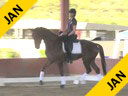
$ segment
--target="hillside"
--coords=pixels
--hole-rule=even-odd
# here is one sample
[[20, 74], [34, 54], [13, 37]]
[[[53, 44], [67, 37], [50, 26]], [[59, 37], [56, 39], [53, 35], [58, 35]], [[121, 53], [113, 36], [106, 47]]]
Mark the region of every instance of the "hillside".
[[[77, 20], [83, 22], [87, 22], [103, 24], [111, 24], [122, 25], [127, 26], [128, 24], [128, 0], [70, 0], [70, 8], [76, 8], [77, 10], [77, 17], [76, 15]], [[60, 20], [60, 0], [38, 0], [38, 2], [26, 13], [22, 19], [35, 18], [42, 18], [40, 19], [51, 18], [56, 20]]]

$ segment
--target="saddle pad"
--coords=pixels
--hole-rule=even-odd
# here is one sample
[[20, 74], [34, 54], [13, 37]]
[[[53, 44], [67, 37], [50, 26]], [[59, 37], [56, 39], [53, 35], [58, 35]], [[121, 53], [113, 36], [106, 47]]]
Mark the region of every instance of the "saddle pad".
[[[81, 54], [82, 53], [81, 46], [80, 42], [75, 43], [77, 42], [73, 43], [73, 47], [72, 54]], [[64, 43], [62, 43], [62, 47], [65, 54], [66, 53], [64, 45]]]

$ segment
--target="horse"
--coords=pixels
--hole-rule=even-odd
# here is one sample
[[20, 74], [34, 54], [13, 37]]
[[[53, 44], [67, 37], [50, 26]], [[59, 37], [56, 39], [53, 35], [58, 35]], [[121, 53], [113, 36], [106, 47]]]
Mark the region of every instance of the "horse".
[[[56, 63], [58, 65], [59, 71], [61, 77], [60, 78], [61, 82], [60, 87], [63, 88], [64, 88], [66, 84], [66, 80], [64, 74], [64, 65], [66, 61], [66, 54], [63, 49], [62, 46], [63, 41], [61, 37], [60, 36], [45, 28], [41, 27], [38, 27], [32, 30], [32, 36], [34, 40], [35, 48], [39, 49], [40, 47], [41, 42], [43, 39], [46, 47], [46, 53], [45, 51], [48, 60], [47, 63], [45, 63], [40, 72], [40, 83], [42, 86], [44, 78], [44, 73], [45, 69], [49, 67], [51, 64]], [[72, 56], [73, 58], [71, 59], [76, 60], [82, 58], [83, 63], [86, 70], [86, 72], [81, 75], [79, 79], [79, 81], [81, 80], [85, 80], [86, 76], [92, 71], [92, 67], [98, 76], [100, 76], [100, 70], [98, 66], [96, 65], [95, 60], [95, 59], [99, 52], [101, 59], [102, 66], [103, 72], [103, 74], [106, 75], [106, 63], [104, 53], [103, 47], [99, 44], [91, 42], [93, 41], [83, 40], [78, 40], [80, 43], [82, 52], [79, 54], [73, 54]]]

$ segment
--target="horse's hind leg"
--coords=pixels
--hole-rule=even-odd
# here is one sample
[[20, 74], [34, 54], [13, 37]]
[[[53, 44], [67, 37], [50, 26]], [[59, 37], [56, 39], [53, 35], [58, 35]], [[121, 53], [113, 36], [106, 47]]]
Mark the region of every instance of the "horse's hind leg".
[[100, 70], [98, 66], [96, 65], [95, 61], [92, 61], [91, 64], [92, 69], [93, 68], [96, 73], [96, 74], [100, 74]]
[[92, 70], [89, 62], [84, 61], [84, 65], [86, 69], [86, 73], [89, 74]]
[[[90, 67], [91, 60], [86, 58], [87, 59], [83, 58], [83, 63], [86, 70], [86, 72], [81, 75], [79, 79], [74, 81], [74, 84], [79, 84], [79, 81], [82, 83], [85, 79], [88, 74], [92, 71], [91, 66]], [[84, 81], [84, 83], [85, 83], [85, 82]]]
[[92, 69], [93, 68], [97, 75], [97, 79], [100, 80], [102, 79], [102, 76], [101, 76], [99, 67], [96, 65], [95, 61], [92, 61], [91, 64]]
[[87, 75], [92, 71], [90, 64], [91, 63], [91, 59], [85, 59], [87, 60], [83, 59], [83, 63], [86, 70], [86, 72], [82, 75], [80, 79], [83, 80], [84, 80]]

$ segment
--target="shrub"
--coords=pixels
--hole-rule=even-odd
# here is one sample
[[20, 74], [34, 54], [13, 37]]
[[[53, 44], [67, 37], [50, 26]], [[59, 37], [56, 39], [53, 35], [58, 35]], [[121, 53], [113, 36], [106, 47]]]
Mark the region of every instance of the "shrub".
[[45, 53], [45, 50], [40, 50], [40, 57], [46, 58], [47, 57]]
[[10, 48], [0, 48], [0, 58], [19, 58], [20, 57], [20, 53]]

